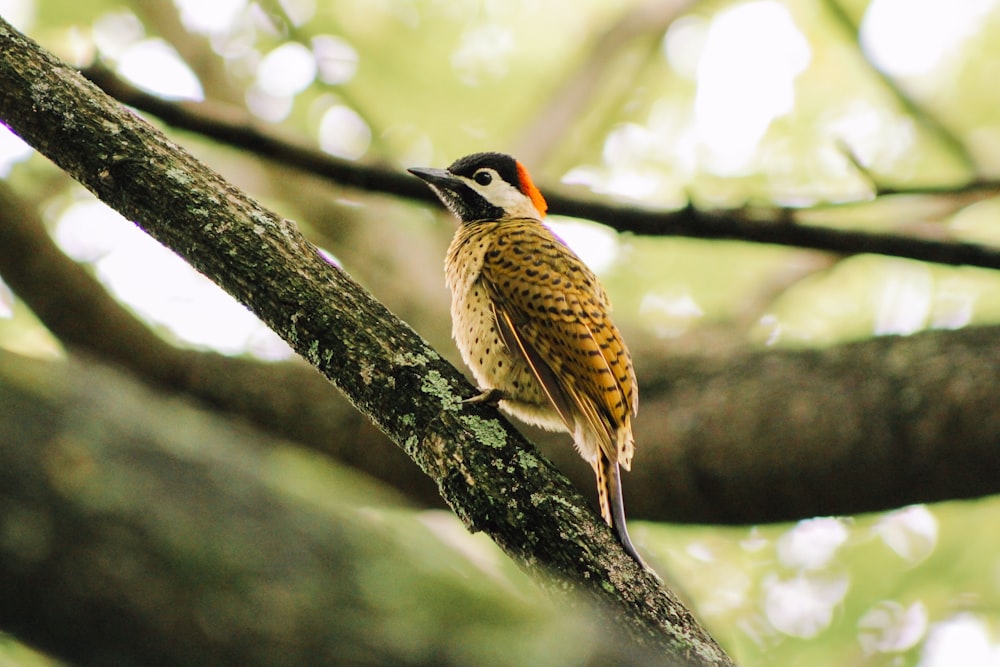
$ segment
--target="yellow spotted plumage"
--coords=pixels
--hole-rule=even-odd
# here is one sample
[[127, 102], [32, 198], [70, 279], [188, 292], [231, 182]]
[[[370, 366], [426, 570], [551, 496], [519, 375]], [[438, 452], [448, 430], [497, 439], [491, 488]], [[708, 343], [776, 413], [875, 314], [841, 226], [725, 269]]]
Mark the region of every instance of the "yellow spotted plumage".
[[487, 399], [499, 399], [500, 408], [526, 422], [552, 430], [565, 429], [573, 436], [577, 451], [594, 467], [602, 516], [615, 530], [628, 552], [639, 560], [626, 530], [621, 495], [619, 466], [630, 468], [634, 450], [631, 421], [638, 407], [638, 390], [630, 355], [618, 330], [609, 318], [611, 303], [592, 271], [541, 222], [545, 203], [520, 164], [507, 155], [488, 153], [464, 157], [445, 170], [410, 170], [425, 180], [462, 221], [446, 255], [446, 282], [452, 294], [453, 337]]

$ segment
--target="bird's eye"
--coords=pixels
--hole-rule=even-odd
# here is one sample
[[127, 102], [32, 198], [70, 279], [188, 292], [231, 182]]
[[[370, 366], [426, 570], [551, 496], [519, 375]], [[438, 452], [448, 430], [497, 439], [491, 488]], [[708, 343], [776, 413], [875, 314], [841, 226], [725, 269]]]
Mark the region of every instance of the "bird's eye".
[[473, 179], [479, 184], [483, 186], [489, 185], [492, 181], [492, 177], [491, 173], [485, 170], [480, 170], [474, 174]]

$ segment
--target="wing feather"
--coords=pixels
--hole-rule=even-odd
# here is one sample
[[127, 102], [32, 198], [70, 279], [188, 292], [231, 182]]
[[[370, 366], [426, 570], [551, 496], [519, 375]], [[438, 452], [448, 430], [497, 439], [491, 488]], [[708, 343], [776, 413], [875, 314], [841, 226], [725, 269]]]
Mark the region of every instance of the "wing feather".
[[545, 227], [533, 220], [506, 221], [486, 252], [481, 278], [493, 304], [499, 328], [509, 348], [522, 354], [554, 407], [581, 447], [581, 436], [595, 452], [598, 446], [611, 461], [620, 461], [627, 467], [632, 456], [631, 418], [637, 407], [637, 386], [629, 354], [619, 333], [608, 317], [610, 302], [594, 275], [582, 261]]
[[566, 396], [551, 369], [537, 352], [526, 340], [524, 335], [519, 332], [512, 322], [509, 313], [504, 310], [499, 310], [494, 302], [493, 310], [503, 342], [511, 350], [518, 350], [525, 359], [549, 400], [556, 410], [567, 429], [572, 432], [574, 424], [571, 408]]

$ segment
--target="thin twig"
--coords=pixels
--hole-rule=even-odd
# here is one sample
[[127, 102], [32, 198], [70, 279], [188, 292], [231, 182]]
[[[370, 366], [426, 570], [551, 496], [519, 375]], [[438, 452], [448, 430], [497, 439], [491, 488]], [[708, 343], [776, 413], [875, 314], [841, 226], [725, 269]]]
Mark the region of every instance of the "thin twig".
[[[972, 174], [976, 172], [976, 162], [964, 142], [932, 113], [907, 93], [903, 89], [895, 80], [869, 61], [868, 62], [871, 71], [894, 97], [907, 114], [939, 138]], [[859, 53], [868, 60], [865, 52], [858, 40], [859, 27], [838, 0], [823, 0], [831, 16], [855, 42]]]

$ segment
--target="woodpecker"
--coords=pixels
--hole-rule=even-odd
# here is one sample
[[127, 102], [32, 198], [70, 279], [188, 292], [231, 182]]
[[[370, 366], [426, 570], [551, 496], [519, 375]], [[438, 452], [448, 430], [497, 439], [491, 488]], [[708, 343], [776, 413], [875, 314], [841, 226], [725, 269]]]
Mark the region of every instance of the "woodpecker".
[[425, 181], [460, 222], [445, 261], [446, 282], [451, 292], [452, 333], [465, 363], [471, 368], [482, 393], [468, 401], [497, 403], [501, 409], [525, 422], [550, 430], [567, 430], [573, 437], [576, 450], [595, 470], [601, 516], [613, 528], [626, 551], [641, 564], [626, 528], [619, 467], [630, 468], [634, 450], [632, 423], [638, 407], [638, 388], [630, 355], [619, 331], [609, 318], [611, 303], [595, 275], [568, 246], [542, 223], [548, 206], [523, 165], [511, 156], [490, 151], [460, 158], [446, 169], [414, 168], [408, 171]]

